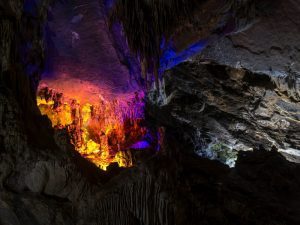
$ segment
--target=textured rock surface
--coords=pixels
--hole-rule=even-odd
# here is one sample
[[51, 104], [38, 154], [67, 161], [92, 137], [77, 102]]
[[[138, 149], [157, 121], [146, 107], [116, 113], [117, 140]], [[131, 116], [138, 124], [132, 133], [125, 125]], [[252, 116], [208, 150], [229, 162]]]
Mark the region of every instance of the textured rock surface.
[[[159, 105], [149, 107], [149, 120], [159, 126], [164, 126], [164, 137], [161, 152], [139, 152], [137, 166], [124, 171], [111, 167], [107, 173], [102, 172], [76, 154], [63, 132], [55, 133], [51, 129], [48, 119], [40, 115], [35, 104], [35, 90], [43, 63], [42, 32], [48, 1], [18, 1], [0, 2], [1, 67], [0, 82], [0, 224], [11, 225], [84, 225], [88, 224], [119, 225], [156, 225], [236, 224], [268, 224], [287, 225], [300, 224], [300, 194], [299, 165], [287, 161], [279, 154], [273, 151], [263, 151], [274, 145], [278, 148], [299, 148], [299, 96], [295, 90], [288, 85], [288, 81], [274, 83], [269, 77], [227, 67], [214, 65], [206, 66], [198, 64], [197, 60], [182, 65], [169, 72], [173, 76], [166, 77], [164, 93], [158, 101]], [[241, 144], [254, 148], [261, 145], [259, 150], [252, 152], [240, 152], [236, 166], [233, 170], [218, 162], [198, 157], [195, 153], [195, 143], [202, 147], [208, 144], [214, 137], [225, 143], [214, 147], [222, 150], [223, 146]], [[25, 7], [24, 3], [37, 3]]]
[[102, 224], [106, 225], [119, 224], [123, 225], [154, 224], [164, 225], [169, 224], [267, 224], [276, 219], [277, 224], [299, 224], [299, 172], [299, 166], [288, 162], [281, 156], [273, 152], [258, 151], [241, 155], [235, 169], [230, 170], [225, 166], [217, 162], [203, 159], [193, 154], [193, 149], [175, 129], [166, 124], [166, 134], [162, 151], [151, 156], [144, 156], [137, 166], [122, 172], [118, 175], [113, 176], [109, 172], [103, 175], [82, 159], [78, 158], [74, 152], [70, 149], [65, 152], [59, 148], [39, 149], [32, 147], [28, 142], [22, 128], [22, 124], [18, 105], [11, 105], [14, 100], [1, 96], [0, 121], [6, 121], [1, 123], [1, 140], [5, 140], [1, 147], [1, 163], [0, 218], [1, 224], [19, 225], [76, 224], [80, 225], [91, 224]]
[[148, 109], [154, 113], [156, 118], [160, 119], [171, 126], [179, 127], [187, 127], [187, 134], [194, 145], [195, 151], [211, 158], [220, 158], [224, 157], [226, 162], [226, 156], [222, 156], [216, 153], [216, 151], [228, 151], [232, 158], [236, 157], [235, 151], [245, 151], [253, 149], [260, 145], [267, 149], [275, 148], [281, 151], [296, 154], [299, 158], [300, 148], [300, 100], [297, 96], [297, 91], [290, 89], [288, 93], [281, 87], [280, 83], [274, 82], [272, 78], [267, 75], [253, 73], [249, 71], [241, 69], [235, 69], [224, 66], [199, 64], [197, 60], [186, 63], [174, 68], [165, 75], [160, 97], [149, 101], [156, 102], [157, 108], [150, 104]]
[[[71, 84], [79, 86], [82, 82], [89, 82], [95, 88], [86, 89], [83, 84], [82, 88], [86, 92], [85, 97], [107, 92], [114, 97], [119, 93], [130, 92], [132, 87], [129, 83], [130, 77], [129, 69], [119, 61], [118, 54], [111, 40], [103, 7], [98, 0], [89, 1], [83, 0], [78, 0], [74, 1], [56, 1], [51, 10], [52, 19], [48, 21], [48, 56], [47, 60], [48, 70], [44, 75], [43, 80], [47, 81], [55, 88], [67, 91], [69, 89], [65, 87]], [[74, 91], [79, 92], [76, 88]]]
[[250, 28], [242, 32], [224, 37], [213, 43], [200, 54], [199, 59], [209, 59], [217, 61], [218, 63], [227, 65], [238, 68], [245, 68], [254, 72], [268, 74], [275, 77], [284, 77], [289, 76], [291, 80], [294, 80], [294, 84], [299, 91], [300, 63], [299, 65], [300, 57], [300, 6], [298, 0], [288, 0], [286, 1], [273, 1], [261, 14], [257, 19], [258, 21]]

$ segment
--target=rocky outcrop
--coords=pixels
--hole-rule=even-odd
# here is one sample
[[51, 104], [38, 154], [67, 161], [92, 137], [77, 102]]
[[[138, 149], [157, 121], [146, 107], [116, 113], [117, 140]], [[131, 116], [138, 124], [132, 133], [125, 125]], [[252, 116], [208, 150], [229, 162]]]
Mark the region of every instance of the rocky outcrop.
[[182, 133], [181, 127], [186, 127], [184, 132], [193, 144], [195, 151], [204, 156], [218, 159], [231, 165], [236, 157], [236, 152], [251, 150], [260, 145], [267, 149], [275, 148], [280, 151], [292, 154], [299, 159], [300, 141], [300, 114], [299, 101], [296, 90], [290, 89], [286, 91], [268, 75], [254, 73], [246, 70], [217, 65], [204, 65], [195, 60], [179, 65], [165, 74], [160, 96], [155, 98], [151, 94], [149, 99], [155, 105], [149, 104], [148, 111], [154, 114], [153, 117], [162, 121], [167, 125], [173, 127]]
[[242, 32], [237, 33], [226, 36], [210, 44], [197, 58], [204, 60], [212, 60], [216, 62], [237, 68], [244, 68], [256, 73], [260, 73], [267, 74], [273, 77], [288, 78], [291, 87], [297, 90], [299, 95], [300, 63], [299, 65], [300, 55], [300, 45], [299, 41], [300, 35], [299, 29], [300, 19], [300, 8], [298, 0], [288, 0], [286, 1], [275, 1], [260, 10], [260, 16], [256, 18], [257, 22], [252, 26]]

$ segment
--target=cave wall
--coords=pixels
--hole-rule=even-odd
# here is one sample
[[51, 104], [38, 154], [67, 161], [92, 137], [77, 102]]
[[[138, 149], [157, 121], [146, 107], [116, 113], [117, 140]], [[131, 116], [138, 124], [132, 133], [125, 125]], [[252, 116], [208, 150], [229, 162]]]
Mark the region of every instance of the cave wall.
[[256, 18], [256, 23], [244, 31], [235, 33], [221, 38], [217, 41], [212, 43], [196, 57], [200, 60], [212, 60], [218, 63], [230, 66], [236, 68], [244, 68], [256, 73], [268, 74], [276, 79], [279, 78], [286, 79], [290, 89], [296, 90], [295, 97], [298, 102], [299, 100], [300, 53], [299, 49], [300, 45], [299, 41], [300, 35], [299, 29], [300, 19], [300, 8], [298, 0], [288, 0], [286, 1], [274, 1], [261, 10], [260, 14]]
[[290, 159], [299, 162], [300, 136], [299, 121], [299, 102], [290, 97], [289, 92], [282, 90], [269, 75], [257, 74], [245, 69], [236, 69], [231, 67], [219, 65], [205, 65], [193, 60], [182, 64], [165, 73], [159, 98], [153, 93], [149, 93], [148, 112], [163, 124], [171, 127], [186, 136], [187, 142], [191, 142], [195, 152], [206, 157], [216, 159], [233, 166], [238, 151], [248, 151], [260, 147], [270, 150], [273, 148], [290, 155]]
[[[171, 110], [165, 120], [178, 126], [186, 125], [193, 128], [190, 135], [195, 149], [199, 154], [213, 158], [220, 158], [211, 150], [232, 149], [251, 150], [256, 144], [268, 149], [274, 148], [293, 155], [290, 159], [298, 161], [299, 153], [299, 103], [300, 99], [299, 46], [299, 26], [298, 22], [300, 9], [296, 1], [244, 1], [231, 5], [232, 2], [228, 1], [228, 6], [219, 8], [225, 14], [208, 14], [211, 5], [218, 9], [215, 0], [203, 3], [203, 10], [198, 12], [192, 22], [179, 24], [179, 34], [174, 36], [172, 46], [166, 49], [161, 58], [162, 71], [169, 70], [163, 74], [162, 85], [159, 97], [150, 92], [149, 98], [164, 110]], [[205, 68], [204, 64], [211, 64], [215, 71], [208, 72]], [[206, 21], [215, 21], [204, 26], [200, 21], [203, 16]], [[155, 117], [160, 118], [159, 113], [155, 113]], [[234, 159], [236, 154], [229, 154]]]
[[[43, 145], [51, 145], [51, 141], [41, 140], [38, 137], [39, 133], [48, 134], [50, 125], [47, 119], [42, 118], [36, 104], [36, 91], [44, 65], [44, 23], [47, 17], [48, 7], [51, 1], [8, 1], [6, 5], [3, 1], [0, 6], [1, 12], [1, 28], [0, 32], [1, 38], [1, 72], [0, 76], [1, 94], [12, 100], [13, 99], [20, 109], [21, 112], [20, 119], [27, 134], [27, 138], [32, 139], [32, 144]], [[30, 121], [36, 121], [34, 124]]]
[[[1, 53], [1, 57], [0, 122], [0, 225], [11, 225], [98, 224], [140, 224], [141, 219], [150, 222], [152, 221], [164, 220], [167, 214], [156, 218], [160, 211], [158, 205], [163, 205], [164, 200], [158, 200], [151, 207], [152, 209], [147, 216], [147, 207], [149, 195], [139, 189], [148, 185], [149, 178], [142, 173], [141, 176], [133, 175], [131, 179], [126, 179], [124, 174], [117, 179], [122, 182], [110, 181], [114, 173], [101, 171], [76, 153], [67, 136], [63, 131], [55, 133], [51, 128], [49, 120], [41, 116], [36, 106], [35, 93], [44, 63], [44, 44], [43, 29], [50, 1], [9, 1], [8, 5], [1, 3]], [[151, 184], [149, 191], [153, 189]], [[151, 212], [156, 212], [152, 216]]]
[[87, 92], [85, 96], [87, 99], [97, 92], [104, 95], [107, 92], [113, 96], [118, 94], [129, 93], [134, 85], [130, 84], [132, 76], [128, 63], [124, 57], [120, 63], [121, 53], [117, 51], [115, 46], [116, 42], [112, 40], [114, 36], [109, 31], [105, 9], [102, 2], [97, 0], [89, 1], [78, 0], [74, 1], [56, 1], [51, 8], [51, 19], [47, 21], [48, 37], [48, 43], [52, 45], [47, 50], [48, 56], [46, 61], [47, 65], [47, 69], [43, 75], [43, 80], [51, 86], [56, 89], [67, 92], [69, 84], [78, 85], [82, 81], [94, 87], [88, 88], [81, 84], [81, 90]]
[[[41, 224], [74, 224], [74, 216], [69, 214], [72, 210], [71, 200], [77, 199], [87, 182], [87, 178], [83, 178], [84, 169], [78, 169], [78, 165], [82, 164], [82, 158], [77, 154], [64, 136], [57, 140], [65, 141], [64, 148], [59, 148], [54, 138], [54, 133], [48, 119], [41, 116], [36, 104], [36, 90], [44, 64], [44, 23], [47, 17], [47, 12], [50, 1], [16, 1], [0, 2], [1, 23], [0, 30], [1, 42], [0, 46], [1, 56], [0, 93], [0, 201], [0, 224], [10, 225]], [[83, 160], [84, 168], [96, 170]]]
[[[1, 3], [1, 52], [6, 54], [1, 54], [0, 103], [0, 224], [10, 225], [97, 224], [109, 225], [116, 224], [120, 225], [215, 224], [300, 224], [299, 165], [289, 162], [276, 152], [263, 151], [263, 147], [269, 150], [274, 142], [279, 149], [286, 142], [292, 147], [299, 147], [298, 106], [293, 89], [282, 90], [269, 76], [257, 74], [250, 70], [240, 69], [217, 65], [206, 66], [201, 64], [202, 60], [194, 59], [173, 69], [166, 74], [161, 96], [157, 99], [150, 96], [152, 106], [148, 105], [149, 120], [165, 128], [165, 138], [160, 152], [139, 152], [136, 166], [125, 171], [116, 169], [118, 173], [102, 172], [81, 158], [70, 144], [64, 132], [54, 133], [51, 129], [48, 119], [41, 117], [35, 103], [35, 91], [43, 63], [43, 27], [49, 1], [35, 1], [35, 6], [24, 7], [21, 1], [9, 1], [8, 4]], [[245, 145], [251, 145], [257, 151], [240, 153], [235, 169], [230, 169], [219, 162], [200, 158], [194, 152], [195, 143], [206, 143], [202, 139], [194, 141], [194, 133], [200, 126], [204, 129], [200, 134], [206, 133], [209, 141], [208, 131], [229, 141], [237, 139]], [[255, 133], [261, 134], [256, 139]]]

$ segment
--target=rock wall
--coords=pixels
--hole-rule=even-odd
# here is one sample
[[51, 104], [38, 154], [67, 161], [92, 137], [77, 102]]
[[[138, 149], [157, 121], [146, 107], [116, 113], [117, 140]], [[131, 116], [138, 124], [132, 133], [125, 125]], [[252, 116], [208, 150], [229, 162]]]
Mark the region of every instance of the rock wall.
[[[43, 63], [42, 32], [49, 1], [20, 1], [14, 0], [0, 3], [1, 13], [0, 26], [1, 46], [0, 105], [0, 225], [58, 225], [65, 224], [142, 225], [231, 224], [299, 224], [300, 194], [299, 165], [289, 162], [275, 151], [263, 151], [274, 146], [278, 149], [299, 148], [299, 128], [298, 101], [296, 91], [284, 83], [273, 82], [269, 76], [257, 74], [247, 70], [217, 65], [204, 66], [196, 59], [173, 69], [166, 76], [162, 95], [150, 98], [155, 104], [148, 105], [148, 120], [156, 126], [164, 126], [164, 137], [161, 151], [139, 152], [135, 155], [137, 162], [134, 167], [124, 170], [112, 167], [108, 168], [108, 172], [102, 172], [78, 155], [63, 131], [56, 133], [50, 128], [49, 120], [39, 114], [35, 101], [35, 90]], [[230, 169], [221, 163], [203, 158], [195, 154], [195, 143], [205, 146], [211, 142], [212, 137], [220, 138], [225, 144], [214, 146], [218, 151], [229, 145], [241, 143], [253, 148], [255, 152], [239, 152], [236, 168]]]
[[211, 60], [237, 68], [244, 68], [256, 73], [260, 73], [267, 74], [273, 77], [287, 77], [298, 92], [299, 98], [299, 81], [300, 67], [299, 63], [300, 55], [300, 45], [299, 41], [300, 35], [299, 29], [300, 19], [300, 8], [298, 0], [288, 0], [286, 1], [274, 1], [261, 9], [259, 13], [256, 17], [256, 23], [242, 32], [235, 33], [221, 38], [217, 41], [210, 44], [202, 53], [197, 56], [198, 59]]
[[[253, 149], [259, 145], [266, 149], [274, 148], [282, 152], [293, 155], [292, 158], [299, 158], [300, 140], [300, 112], [298, 94], [294, 89], [284, 89], [268, 75], [254, 73], [244, 69], [239, 69], [218, 65], [204, 65], [195, 60], [179, 65], [165, 74], [160, 96], [157, 98], [150, 94], [148, 99], [155, 104], [149, 104], [148, 111], [153, 113], [155, 118], [167, 125], [176, 128], [178, 132], [185, 133], [193, 144], [195, 152], [210, 158], [218, 159], [231, 165], [236, 156], [236, 151], [245, 151]], [[182, 131], [181, 127], [185, 127], [186, 132]]]

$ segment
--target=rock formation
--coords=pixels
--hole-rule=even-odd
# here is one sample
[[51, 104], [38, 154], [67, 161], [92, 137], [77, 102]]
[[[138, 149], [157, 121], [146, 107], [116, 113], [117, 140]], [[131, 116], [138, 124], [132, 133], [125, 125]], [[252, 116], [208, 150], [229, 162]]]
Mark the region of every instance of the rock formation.
[[[150, 90], [146, 99], [146, 118], [149, 128], [159, 136], [160, 150], [152, 149], [134, 152], [135, 163], [133, 167], [124, 169], [113, 164], [104, 172], [80, 156], [63, 130], [55, 133], [48, 118], [40, 114], [36, 102], [36, 92], [45, 61], [44, 28], [51, 2], [47, 0], [29, 1], [10, 0], [0, 2], [1, 71], [0, 78], [0, 225], [75, 225], [99, 224], [103, 225], [236, 224], [268, 224], [287, 225], [300, 224], [300, 205], [299, 150], [300, 146], [299, 73], [299, 7], [297, 0], [275, 1], [265, 6], [255, 1], [221, 1], [225, 9], [233, 10], [235, 25], [232, 30], [230, 17], [219, 18], [223, 29], [217, 37], [210, 28], [204, 29], [210, 40], [203, 51], [165, 72], [161, 81], [159, 92]], [[174, 56], [168, 59], [171, 64], [183, 50], [195, 42], [195, 38], [176, 35]], [[193, 24], [185, 23], [175, 24], [170, 32], [181, 34], [181, 30], [193, 30], [193, 26], [201, 27], [195, 19]], [[206, 0], [194, 12], [211, 12], [209, 5], [214, 5], [218, 1]], [[142, 1], [154, 5], [163, 1]], [[253, 25], [253, 9], [257, 17]], [[197, 41], [204, 37], [197, 33]], [[207, 14], [198, 13], [199, 19]], [[139, 38], [139, 34], [135, 32], [134, 37]], [[226, 164], [236, 167], [230, 169]]]

